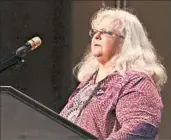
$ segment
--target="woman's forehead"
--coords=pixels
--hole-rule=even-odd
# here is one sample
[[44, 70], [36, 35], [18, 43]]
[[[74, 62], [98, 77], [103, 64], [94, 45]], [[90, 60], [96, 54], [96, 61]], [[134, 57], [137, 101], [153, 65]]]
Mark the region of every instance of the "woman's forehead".
[[112, 18], [108, 18], [110, 17], [106, 18], [101, 18], [103, 19], [99, 20], [99, 23], [95, 25], [97, 26], [95, 27], [97, 30], [104, 29], [109, 29], [118, 30], [120, 27], [120, 21], [119, 20], [115, 20]]

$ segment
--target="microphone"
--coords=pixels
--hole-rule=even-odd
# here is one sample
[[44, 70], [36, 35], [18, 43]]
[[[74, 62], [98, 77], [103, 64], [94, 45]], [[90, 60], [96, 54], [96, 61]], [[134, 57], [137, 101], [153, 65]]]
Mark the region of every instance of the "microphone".
[[34, 50], [35, 49], [40, 46], [42, 42], [40, 38], [39, 37], [35, 37], [25, 43], [22, 47], [18, 48], [15, 53], [17, 56], [22, 57], [26, 56], [27, 53]]
[[38, 47], [39, 47], [42, 42], [40, 38], [39, 37], [35, 37], [25, 43], [22, 47], [18, 48], [14, 53], [13, 51], [13, 55], [3, 62], [1, 63], [0, 68], [0, 73], [10, 67], [14, 65], [19, 63], [20, 62], [25, 62], [24, 57], [25, 55], [26, 57], [27, 53], [34, 50]]

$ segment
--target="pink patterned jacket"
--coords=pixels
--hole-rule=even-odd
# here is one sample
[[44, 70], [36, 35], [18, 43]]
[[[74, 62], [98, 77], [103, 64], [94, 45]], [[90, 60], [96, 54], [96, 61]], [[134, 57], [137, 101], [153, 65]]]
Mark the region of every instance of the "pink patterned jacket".
[[[92, 75], [86, 82], [80, 84], [73, 93], [70, 97], [66, 105], [60, 113], [60, 115], [68, 119], [77, 125], [94, 135], [100, 139], [115, 140], [125, 140], [132, 139], [136, 140], [143, 139], [155, 139], [157, 135], [161, 119], [161, 110], [163, 109], [163, 105], [161, 97], [159, 91], [151, 78], [147, 75], [143, 73], [139, 72], [132, 71], [128, 71], [125, 76], [120, 75], [119, 73], [115, 73], [108, 76], [97, 84], [95, 85], [94, 81], [96, 76], [97, 72]], [[86, 94], [90, 98], [84, 102], [80, 102], [78, 96], [80, 94]], [[89, 89], [93, 83], [95, 88], [93, 89]], [[80, 107], [79, 106], [81, 103], [84, 105]], [[72, 113], [74, 111], [79, 113]], [[85, 96], [81, 96], [84, 98]]]

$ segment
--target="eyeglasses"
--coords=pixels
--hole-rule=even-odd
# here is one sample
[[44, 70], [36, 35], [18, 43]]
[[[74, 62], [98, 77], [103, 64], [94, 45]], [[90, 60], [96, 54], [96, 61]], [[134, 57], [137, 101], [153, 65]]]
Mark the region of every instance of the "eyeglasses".
[[94, 37], [93, 36], [98, 33], [101, 34], [103, 34], [109, 36], [111, 36], [116, 35], [117, 37], [124, 38], [124, 36], [118, 34], [117, 32], [113, 31], [105, 30], [101, 30], [91, 29], [89, 32], [90, 37]]

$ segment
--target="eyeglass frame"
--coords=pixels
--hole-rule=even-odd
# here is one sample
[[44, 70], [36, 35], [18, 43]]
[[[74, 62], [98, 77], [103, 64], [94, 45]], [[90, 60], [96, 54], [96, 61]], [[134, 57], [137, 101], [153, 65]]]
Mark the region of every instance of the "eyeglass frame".
[[[115, 35], [120, 38], [124, 39], [125, 37], [123, 35], [119, 35], [116, 31], [112, 31], [104, 29], [100, 30], [92, 29], [90, 29], [89, 33], [90, 37], [94, 37], [94, 35], [98, 33], [102, 34], [106, 34], [111, 36]], [[94, 31], [95, 31], [93, 35], [91, 35], [93, 30]]]

